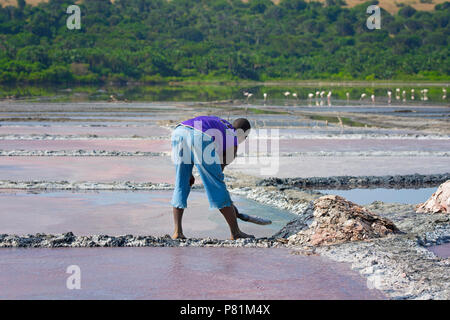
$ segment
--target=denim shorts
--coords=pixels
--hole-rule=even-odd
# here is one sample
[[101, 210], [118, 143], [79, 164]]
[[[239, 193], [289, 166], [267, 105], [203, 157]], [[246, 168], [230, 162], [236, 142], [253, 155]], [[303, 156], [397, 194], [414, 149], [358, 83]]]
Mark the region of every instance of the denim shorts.
[[206, 191], [211, 209], [219, 209], [231, 206], [232, 202], [224, 181], [224, 175], [222, 171], [219, 157], [216, 153], [215, 144], [211, 137], [198, 130], [180, 125], [172, 132], [172, 159], [176, 168], [176, 176], [175, 187], [171, 203], [173, 207], [180, 208], [187, 208], [187, 201], [190, 191], [190, 179], [194, 165], [196, 166], [201, 178]]

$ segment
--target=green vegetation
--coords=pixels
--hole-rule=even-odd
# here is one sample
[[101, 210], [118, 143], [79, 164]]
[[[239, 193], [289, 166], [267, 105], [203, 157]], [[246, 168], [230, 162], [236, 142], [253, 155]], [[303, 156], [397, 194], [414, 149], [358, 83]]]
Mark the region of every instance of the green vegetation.
[[247, 3], [237, 0], [116, 0], [113, 5], [109, 0], [88, 0], [81, 4], [81, 30], [69, 30], [66, 26], [66, 9], [74, 0], [51, 0], [33, 7], [20, 2], [18, 7], [0, 7], [0, 83], [123, 83], [127, 82], [160, 83], [171, 81], [223, 81], [246, 80], [261, 81], [294, 79], [367, 80], [387, 79], [444, 81], [450, 79], [449, 48], [450, 23], [450, 2], [438, 5], [434, 12], [422, 12], [405, 5], [394, 17], [382, 9], [382, 27], [379, 31], [366, 29], [367, 6], [375, 1], [349, 8], [342, 7], [343, 1], [329, 0], [324, 4], [299, 0], [282, 0], [278, 6], [267, 0], [252, 0]]

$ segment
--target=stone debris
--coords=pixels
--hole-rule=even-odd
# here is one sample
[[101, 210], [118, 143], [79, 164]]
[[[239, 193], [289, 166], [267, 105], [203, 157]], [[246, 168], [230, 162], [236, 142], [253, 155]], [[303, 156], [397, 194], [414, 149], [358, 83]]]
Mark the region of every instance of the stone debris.
[[126, 151], [117, 151], [95, 150], [83, 150], [59, 150], [55, 151], [47, 150], [0, 150], [0, 157], [27, 156], [46, 157], [50, 156], [67, 157], [149, 157], [166, 156], [170, 156], [170, 152], [150, 152], [136, 151], [132, 152]]
[[[311, 151], [309, 152], [280, 152], [280, 156], [285, 157], [300, 157], [304, 156], [309, 157], [432, 157], [430, 156], [439, 157], [450, 157], [450, 152], [446, 151]], [[256, 155], [269, 157], [272, 155], [269, 153], [260, 153]]]
[[339, 262], [351, 263], [353, 270], [357, 271], [367, 279], [367, 284], [369, 288], [381, 290], [385, 294], [392, 299], [450, 300], [450, 259], [442, 259], [437, 257], [430, 251], [418, 245], [416, 241], [410, 239], [404, 235], [396, 237], [383, 238], [368, 242], [353, 242], [332, 246], [316, 247], [316, 253]]
[[[334, 195], [326, 195], [314, 201], [314, 210], [310, 210], [305, 213], [304, 221], [312, 221], [306, 229], [303, 229], [288, 238], [290, 245], [302, 245], [321, 246], [354, 241], [358, 241], [384, 237], [391, 234], [399, 233], [398, 228], [390, 220], [378, 216], [368, 210], [341, 197]], [[308, 225], [303, 222], [303, 226]]]
[[[151, 190], [173, 190], [174, 186], [172, 184], [162, 183], [156, 183], [146, 182], [142, 183], [126, 181], [116, 182], [80, 182], [58, 181], [20, 181], [0, 180], [0, 189], [38, 190], [128, 190], [133, 191], [144, 190], [142, 191]], [[199, 189], [203, 187], [200, 185], [194, 185], [192, 189]]]
[[236, 194], [247, 197], [247, 198], [258, 202], [262, 204], [278, 208], [278, 209], [285, 210], [297, 215], [301, 215], [308, 209], [310, 205], [310, 201], [302, 197], [294, 197], [290, 196], [287, 192], [281, 192], [277, 190], [272, 190], [265, 188], [260, 187], [252, 188], [244, 188], [240, 188], [230, 189], [230, 193]]
[[64, 140], [119, 140], [170, 140], [170, 135], [160, 136], [140, 136], [136, 135], [126, 136], [113, 136], [115, 137], [107, 136], [103, 136], [94, 134], [76, 135], [64, 135], [42, 134], [32, 134], [28, 135], [10, 134], [0, 135], [0, 140], [13, 140], [34, 141], [53, 140], [51, 141]]
[[84, 236], [79, 236], [75, 235], [71, 232], [55, 235], [45, 234], [41, 234], [21, 236], [15, 235], [0, 234], [0, 248], [42, 248], [85, 247], [258, 247], [262, 248], [279, 247], [283, 246], [282, 242], [271, 239], [264, 238], [254, 239], [220, 240], [209, 238], [192, 238], [184, 240], [174, 240], [168, 235], [162, 237], [129, 235], [117, 236], [100, 235]]
[[342, 189], [367, 188], [377, 187], [390, 188], [415, 187], [434, 187], [450, 179], [450, 173], [446, 173], [444, 174], [438, 174], [422, 175], [418, 174], [389, 176], [344, 176], [322, 177], [300, 178], [270, 178], [264, 179], [258, 182], [258, 186], [273, 186], [279, 188], [296, 188], [309, 189], [313, 188]]
[[[450, 138], [449, 134], [440, 134], [418, 133], [407, 133], [403, 134], [391, 132], [387, 133], [381, 133], [379, 130], [377, 134], [372, 132], [358, 133], [353, 132], [351, 133], [343, 133], [339, 131], [330, 132], [325, 135], [321, 133], [313, 134], [315, 133], [290, 133], [280, 132], [280, 139], [301, 139], [310, 140], [314, 139], [327, 140], [332, 140], [336, 139], [345, 140], [374, 140], [378, 139], [383, 140], [446, 140]], [[271, 136], [269, 135], [265, 136], [261, 134], [261, 138], [266, 138]], [[360, 128], [360, 130], [364, 130], [364, 128]]]
[[439, 186], [437, 190], [425, 203], [419, 204], [416, 208], [416, 212], [421, 213], [450, 213], [450, 180], [447, 180], [446, 182]]

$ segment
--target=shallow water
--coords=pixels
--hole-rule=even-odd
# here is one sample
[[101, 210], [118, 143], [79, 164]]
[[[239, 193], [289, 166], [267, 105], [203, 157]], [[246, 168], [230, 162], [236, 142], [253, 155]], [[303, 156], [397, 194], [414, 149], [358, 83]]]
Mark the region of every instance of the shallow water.
[[431, 251], [439, 257], [443, 258], [445, 259], [450, 258], [450, 243], [446, 243], [444, 244], [439, 245], [435, 246], [432, 246], [428, 248]]
[[1, 150], [27, 150], [31, 151], [38, 150], [48, 150], [52, 151], [69, 150], [82, 150], [91, 151], [95, 150], [116, 151], [126, 151], [131, 152], [135, 151], [152, 152], [170, 152], [170, 140], [129, 140], [125, 139], [117, 140], [92, 139], [90, 140], [5, 140], [1, 141]]
[[29, 181], [33, 180], [56, 181], [84, 181], [103, 182], [126, 181], [164, 183], [174, 183], [175, 175], [174, 166], [169, 156], [159, 157], [0, 157], [0, 180], [10, 180]]
[[358, 204], [363, 205], [369, 204], [375, 201], [380, 201], [390, 203], [415, 204], [422, 203], [429, 199], [432, 194], [436, 191], [436, 188], [407, 189], [393, 189], [377, 188], [375, 189], [362, 189], [340, 190], [320, 190], [321, 193], [328, 194], [338, 195]]
[[308, 111], [312, 111], [311, 109], [318, 112], [327, 112], [327, 113], [336, 111], [343, 112], [361, 113], [368, 114], [375, 114], [404, 117], [424, 117], [432, 119], [449, 119], [450, 115], [450, 111], [447, 105], [438, 106], [434, 105], [427, 106], [423, 101], [411, 103], [394, 102], [393, 105], [374, 104], [366, 102], [360, 102], [352, 101], [353, 105], [347, 105], [347, 103], [342, 101], [333, 102], [333, 106], [328, 106], [325, 100], [325, 105], [317, 107], [307, 107], [303, 106], [295, 107], [296, 110]]
[[[448, 172], [449, 164], [449, 157], [419, 156], [421, 157], [381, 156], [331, 156], [327, 157], [319, 156], [301, 156], [299, 157], [277, 157], [259, 160], [255, 158], [253, 162], [236, 162], [231, 164], [227, 170], [231, 170], [261, 177], [277, 177], [281, 178], [304, 177], [317, 177], [340, 176], [364, 176], [368, 175], [381, 176], [389, 175], [424, 174], [435, 174]], [[273, 170], [263, 171], [264, 168], [273, 168]]]
[[91, 125], [77, 126], [69, 123], [65, 125], [24, 125], [18, 126], [4, 125], [0, 125], [0, 134], [9, 135], [15, 134], [16, 135], [45, 135], [43, 134], [52, 135], [96, 135], [102, 137], [129, 137], [133, 136], [150, 137], [169, 135], [170, 133], [169, 129], [154, 125], [130, 126], [122, 126], [111, 124], [107, 126], [105, 125], [99, 126]]
[[[355, 271], [351, 271], [349, 265], [335, 262], [316, 256], [301, 256], [289, 254], [288, 249], [217, 248], [73, 248], [69, 249], [0, 249], [0, 289], [0, 299], [201, 299], [386, 299], [379, 291], [367, 289], [365, 280]], [[81, 290], [68, 290], [66, 286], [67, 278], [71, 275], [66, 273], [67, 266], [78, 265], [81, 273]]]
[[[70, 231], [78, 235], [93, 235], [97, 234], [120, 235], [128, 234], [162, 236], [173, 232], [172, 208], [170, 204], [172, 191], [132, 191], [66, 192], [47, 192], [1, 191], [0, 196], [0, 234], [4, 233], [9, 234], [62, 233]], [[229, 230], [224, 219], [218, 210], [210, 210], [206, 194], [202, 191], [192, 191], [189, 198], [183, 221], [184, 232], [187, 237], [207, 237], [223, 239], [229, 238]], [[231, 196], [240, 212], [259, 216], [274, 221], [270, 226], [259, 226], [245, 222], [240, 222], [241, 229], [258, 237], [268, 237], [280, 230], [286, 223], [297, 217], [289, 212], [262, 205], [254, 201], [236, 196]]]
[[[343, 152], [382, 151], [386, 152], [391, 151], [431, 151], [450, 152], [450, 139], [446, 140], [442, 139], [435, 140], [405, 139], [342, 139], [336, 137], [333, 139], [285, 139], [278, 141], [278, 147], [280, 152], [338, 152]], [[265, 145], [270, 146], [274, 145], [275, 140], [259, 139], [256, 143], [250, 142], [250, 151], [257, 151], [256, 147]]]

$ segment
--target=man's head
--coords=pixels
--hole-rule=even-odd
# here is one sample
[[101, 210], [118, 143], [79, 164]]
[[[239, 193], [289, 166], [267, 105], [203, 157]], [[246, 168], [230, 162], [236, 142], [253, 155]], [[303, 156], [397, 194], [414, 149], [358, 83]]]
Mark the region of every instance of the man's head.
[[233, 123], [233, 127], [235, 128], [237, 137], [238, 139], [238, 143], [242, 143], [247, 137], [250, 133], [251, 127], [250, 123], [247, 119], [243, 118], [237, 118]]

